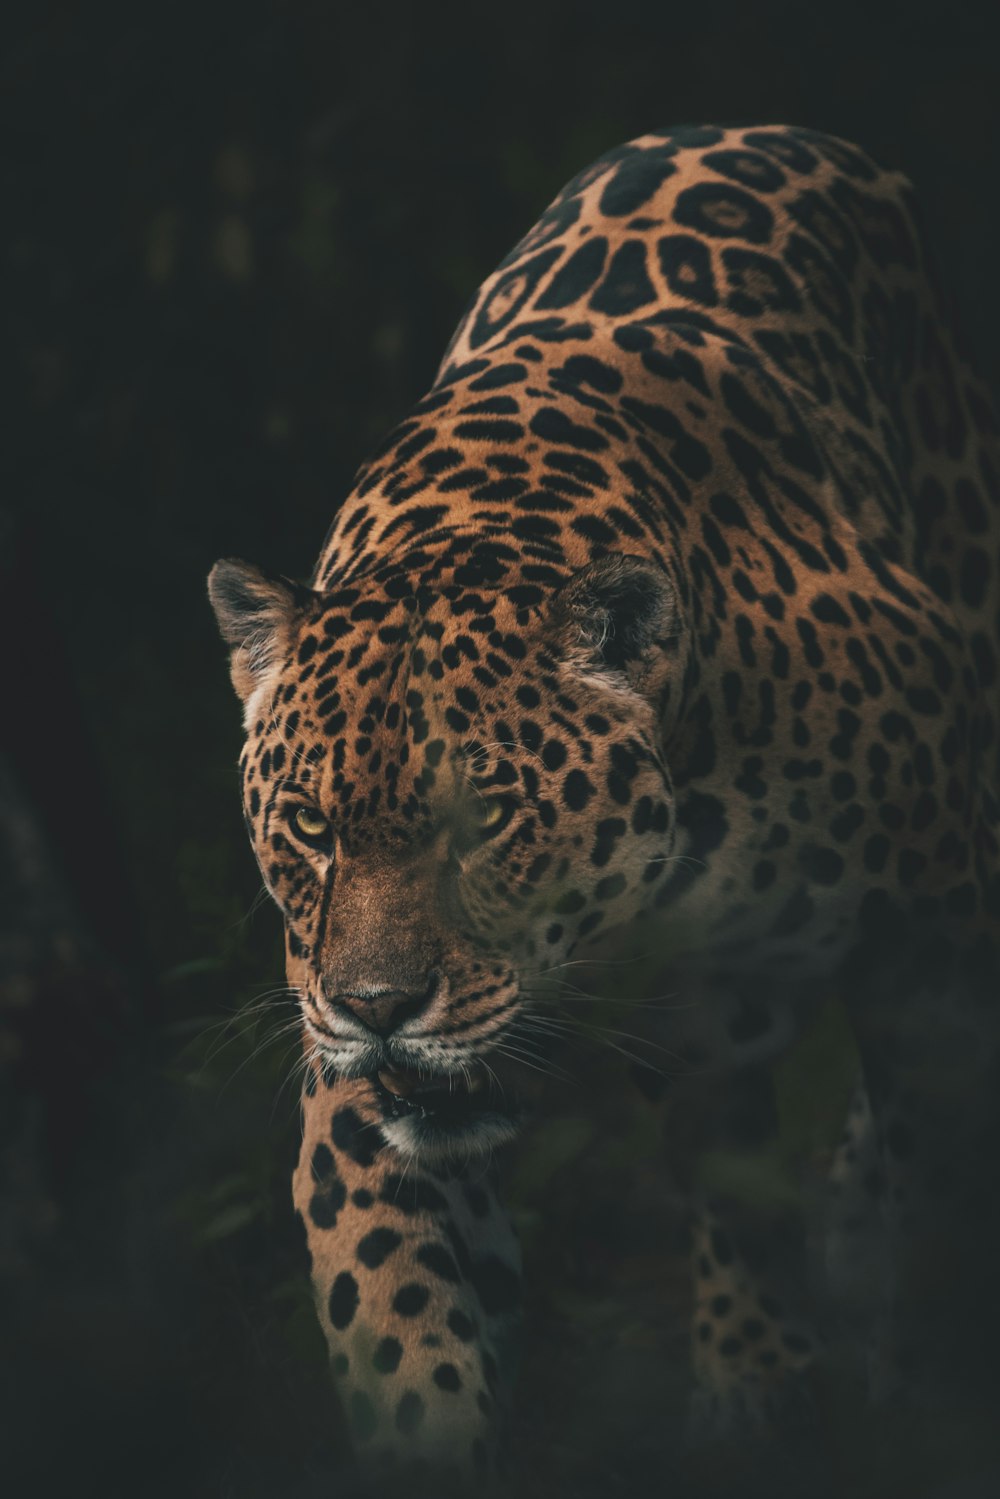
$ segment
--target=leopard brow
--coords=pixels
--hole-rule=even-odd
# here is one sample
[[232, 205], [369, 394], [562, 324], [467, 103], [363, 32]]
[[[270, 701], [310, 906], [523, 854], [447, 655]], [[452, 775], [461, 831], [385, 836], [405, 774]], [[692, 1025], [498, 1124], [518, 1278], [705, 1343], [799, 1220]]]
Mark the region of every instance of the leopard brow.
[[320, 806], [315, 791], [305, 787], [292, 779], [287, 777], [275, 782], [262, 806], [265, 824], [277, 808], [279, 803], [291, 797], [298, 797], [310, 807], [315, 807], [324, 816], [328, 816]]
[[299, 795], [304, 799], [312, 802], [316, 800], [316, 788], [311, 788], [291, 777], [283, 777], [274, 782], [268, 805], [272, 804], [280, 795], [289, 794]]

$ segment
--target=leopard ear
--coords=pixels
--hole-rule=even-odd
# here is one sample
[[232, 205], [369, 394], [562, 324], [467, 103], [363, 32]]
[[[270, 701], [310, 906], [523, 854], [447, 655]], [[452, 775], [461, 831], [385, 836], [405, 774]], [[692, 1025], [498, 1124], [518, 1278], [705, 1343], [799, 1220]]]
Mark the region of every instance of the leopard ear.
[[291, 646], [295, 626], [307, 590], [282, 577], [268, 575], [253, 565], [237, 559], [224, 559], [215, 564], [208, 577], [208, 593], [223, 640], [230, 648], [230, 672], [235, 690], [245, 705], [281, 661]]
[[617, 554], [601, 557], [574, 574], [557, 593], [552, 608], [565, 660], [580, 674], [603, 677], [608, 686], [648, 692], [659, 676], [657, 667], [666, 663], [675, 650], [680, 630], [680, 613], [673, 584], [662, 568], [644, 558]]

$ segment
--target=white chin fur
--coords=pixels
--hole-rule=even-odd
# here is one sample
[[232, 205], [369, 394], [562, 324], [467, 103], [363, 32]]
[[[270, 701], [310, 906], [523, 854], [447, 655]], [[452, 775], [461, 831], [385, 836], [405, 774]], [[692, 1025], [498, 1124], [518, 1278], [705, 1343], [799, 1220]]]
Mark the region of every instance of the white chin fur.
[[419, 1117], [383, 1120], [378, 1127], [388, 1146], [409, 1159], [433, 1162], [454, 1159], [465, 1160], [473, 1156], [489, 1153], [514, 1139], [517, 1132], [516, 1122], [502, 1114], [488, 1113], [457, 1131], [445, 1129], [428, 1118]]

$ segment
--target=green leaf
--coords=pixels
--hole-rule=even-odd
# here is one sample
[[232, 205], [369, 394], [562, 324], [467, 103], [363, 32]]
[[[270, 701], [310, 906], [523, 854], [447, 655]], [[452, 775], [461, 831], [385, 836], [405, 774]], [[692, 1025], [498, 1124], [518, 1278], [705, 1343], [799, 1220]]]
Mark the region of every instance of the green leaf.
[[710, 1193], [717, 1193], [753, 1207], [774, 1209], [801, 1206], [801, 1196], [797, 1182], [788, 1162], [780, 1151], [760, 1153], [717, 1150], [707, 1152], [698, 1159], [698, 1184]]
[[198, 1234], [198, 1241], [203, 1244], [214, 1243], [229, 1238], [255, 1221], [261, 1216], [261, 1205], [257, 1203], [234, 1204], [213, 1218]]
[[781, 1152], [788, 1159], [804, 1159], [820, 1151], [832, 1149], [841, 1134], [849, 1102], [858, 1077], [860, 1062], [845, 1006], [829, 997], [822, 1005], [815, 1022], [774, 1066], [773, 1073]]

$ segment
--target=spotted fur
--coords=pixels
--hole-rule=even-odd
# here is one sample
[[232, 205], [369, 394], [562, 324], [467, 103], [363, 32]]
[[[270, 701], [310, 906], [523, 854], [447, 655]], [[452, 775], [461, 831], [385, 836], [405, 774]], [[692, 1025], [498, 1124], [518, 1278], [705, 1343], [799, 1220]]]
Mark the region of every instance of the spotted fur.
[[[513, 1135], [515, 1080], [457, 1123], [438, 1106], [409, 1108], [378, 1087], [376, 1074], [429, 1076], [458, 1089], [472, 1071], [532, 1058], [528, 1018], [545, 974], [596, 939], [653, 945], [667, 971], [702, 995], [689, 1048], [715, 1069], [768, 1057], [814, 1013], [819, 982], [837, 976], [848, 992], [881, 1151], [898, 1090], [886, 1041], [910, 985], [948, 999], [948, 1024], [981, 1037], [979, 1081], [996, 1061], [996, 1030], [982, 1020], [1000, 899], [997, 834], [998, 501], [996, 424], [988, 397], [956, 351], [906, 182], [843, 142], [799, 128], [657, 131], [608, 153], [575, 178], [474, 296], [431, 389], [363, 467], [336, 515], [309, 588], [232, 561], [217, 564], [209, 584], [247, 722], [242, 768], [246, 821], [268, 887], [285, 915], [289, 958], [316, 1067], [295, 1197], [309, 1228], [321, 1305], [351, 1276], [369, 1365], [391, 1339], [399, 1368], [356, 1385], [367, 1440], [404, 1436], [404, 1391], [435, 1407], [433, 1359], [460, 1368], [446, 1332], [448, 1298], [419, 1256], [433, 1242], [457, 1269], [455, 1304], [473, 1322], [474, 1258], [453, 1193], [432, 1175]], [[343, 1088], [365, 1091], [372, 1158], [330, 1175]], [[410, 1186], [435, 1204], [418, 1224], [377, 1185], [407, 1160]], [[403, 1274], [431, 1298], [410, 1339], [388, 1309]], [[403, 1236], [392, 1269], [355, 1268], [360, 1231]], [[473, 1400], [466, 1401], [467, 1446], [488, 1438]], [[324, 1318], [336, 1359], [353, 1360], [336, 1319]], [[469, 1353], [461, 1383], [478, 1400], [476, 1359]], [[340, 1209], [310, 1206], [334, 1178]], [[301, 834], [301, 809], [325, 835]]]

